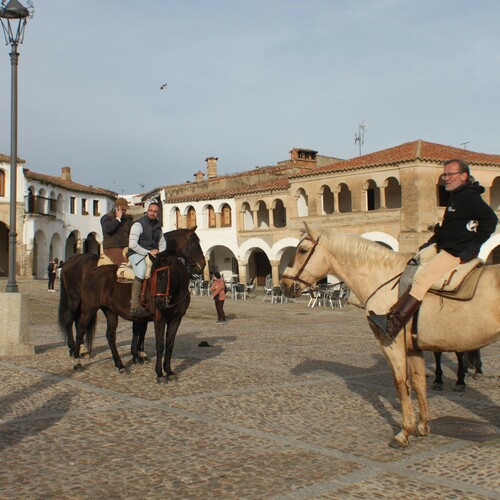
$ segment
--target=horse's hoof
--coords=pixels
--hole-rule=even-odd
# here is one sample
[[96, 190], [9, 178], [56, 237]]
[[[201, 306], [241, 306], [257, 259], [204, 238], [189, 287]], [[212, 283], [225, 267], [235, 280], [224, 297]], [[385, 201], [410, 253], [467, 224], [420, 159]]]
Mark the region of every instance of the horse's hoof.
[[157, 383], [159, 384], [163, 384], [161, 385], [167, 384], [167, 379], [165, 377], [161, 376], [162, 377], [157, 377]]
[[426, 424], [418, 424], [417, 429], [417, 435], [421, 437], [426, 436], [430, 434], [430, 427]]
[[118, 369], [119, 373], [125, 375], [129, 375], [131, 373], [130, 369], [127, 368], [127, 367], [123, 367]]
[[466, 386], [464, 385], [462, 385], [456, 384], [453, 390], [456, 392], [465, 392], [466, 388]]
[[389, 443], [389, 447], [393, 448], [394, 449], [403, 449], [407, 447], [408, 447], [409, 443], [408, 439], [405, 438], [398, 435], [393, 438]]
[[437, 391], [442, 391], [443, 389], [443, 384], [435, 383], [433, 383], [432, 388], [432, 390]]
[[133, 361], [134, 364], [138, 364], [142, 365], [144, 364], [144, 360], [140, 357], [133, 357], [132, 361]]
[[478, 379], [480, 379], [484, 377], [484, 374], [481, 372], [476, 372], [472, 377], [477, 380]]
[[83, 367], [80, 363], [73, 366], [74, 371], [83, 371]]
[[178, 378], [177, 374], [173, 373], [166, 375], [166, 380], [169, 381], [177, 381], [178, 379]]

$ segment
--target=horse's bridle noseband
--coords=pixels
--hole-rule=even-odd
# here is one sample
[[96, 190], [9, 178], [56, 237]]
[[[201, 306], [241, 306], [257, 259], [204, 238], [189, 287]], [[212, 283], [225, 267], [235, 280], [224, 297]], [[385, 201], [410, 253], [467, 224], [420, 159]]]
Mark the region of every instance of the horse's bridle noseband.
[[302, 239], [297, 248], [297, 249], [304, 240], [312, 241], [313, 246], [303, 264], [297, 273], [293, 276], [283, 274], [282, 278], [293, 280], [294, 295], [299, 288], [300, 288], [299, 283], [306, 285], [306, 287], [314, 288], [314, 284], [308, 282], [304, 280], [300, 277], [306, 266], [313, 255], [319, 242], [320, 236], [315, 240], [309, 236]]

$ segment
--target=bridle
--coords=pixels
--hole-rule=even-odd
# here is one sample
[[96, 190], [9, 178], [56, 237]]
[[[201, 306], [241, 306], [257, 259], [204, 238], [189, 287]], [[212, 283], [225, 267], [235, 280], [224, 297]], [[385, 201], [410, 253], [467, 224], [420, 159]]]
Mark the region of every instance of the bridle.
[[[185, 254], [186, 256], [190, 255], [189, 251], [190, 249], [190, 245], [194, 247], [194, 243], [192, 243], [191, 238], [195, 234], [193, 233], [187, 233], [186, 235], [186, 239], [187, 241]], [[190, 256], [185, 258], [188, 260], [190, 264], [193, 268], [197, 268], [201, 270], [201, 266], [198, 261], [194, 258]]]
[[300, 283], [310, 288], [314, 288], [314, 284], [308, 282], [300, 277], [304, 270], [306, 266], [312, 257], [317, 247], [319, 242], [320, 236], [315, 240], [309, 236], [307, 236], [302, 239], [297, 248], [297, 250], [302, 242], [306, 240], [312, 242], [313, 246], [310, 251], [303, 264], [297, 273], [293, 276], [283, 274], [282, 278], [293, 280], [293, 285], [294, 295], [300, 287]]

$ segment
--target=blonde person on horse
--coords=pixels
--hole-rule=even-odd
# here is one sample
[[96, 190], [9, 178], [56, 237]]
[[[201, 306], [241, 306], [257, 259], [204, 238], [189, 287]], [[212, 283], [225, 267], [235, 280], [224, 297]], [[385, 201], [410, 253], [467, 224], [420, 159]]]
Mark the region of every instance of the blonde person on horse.
[[153, 201], [148, 204], [146, 215], [133, 224], [130, 231], [128, 256], [134, 271], [135, 278], [132, 284], [130, 315], [139, 318], [144, 318], [151, 315], [140, 303], [140, 296], [143, 280], [144, 282], [146, 271], [146, 258], [148, 254], [155, 255], [166, 249], [166, 242], [163, 234], [162, 227], [158, 219], [160, 212], [160, 206], [158, 202]]
[[481, 246], [495, 230], [498, 219], [491, 207], [480, 197], [485, 190], [478, 182], [471, 182], [469, 165], [460, 159], [452, 159], [444, 163], [444, 172], [441, 177], [444, 181], [446, 191], [450, 192], [450, 197], [444, 215], [442, 223], [436, 225], [433, 235], [427, 243], [421, 246], [420, 250], [435, 243], [437, 252], [418, 272], [409, 291], [402, 295], [386, 315], [378, 315], [369, 310], [368, 320], [376, 327], [379, 332], [391, 340], [395, 339], [400, 331], [418, 309], [426, 293], [440, 277], [460, 264], [467, 262], [477, 257]]
[[127, 200], [119, 196], [115, 202], [113, 209], [102, 217], [100, 221], [103, 233], [103, 252], [115, 265], [120, 265], [128, 260], [124, 254], [124, 249], [128, 247], [130, 230], [133, 222], [132, 216], [126, 214], [129, 207]]

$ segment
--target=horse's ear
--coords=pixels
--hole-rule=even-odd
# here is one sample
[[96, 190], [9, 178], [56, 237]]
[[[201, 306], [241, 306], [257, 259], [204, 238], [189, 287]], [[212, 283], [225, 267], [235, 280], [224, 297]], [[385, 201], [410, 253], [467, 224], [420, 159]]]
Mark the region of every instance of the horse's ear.
[[310, 228], [308, 224], [304, 221], [305, 231], [311, 238], [315, 239], [315, 232]]

